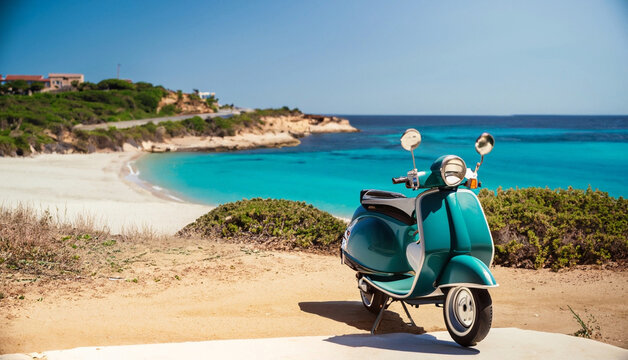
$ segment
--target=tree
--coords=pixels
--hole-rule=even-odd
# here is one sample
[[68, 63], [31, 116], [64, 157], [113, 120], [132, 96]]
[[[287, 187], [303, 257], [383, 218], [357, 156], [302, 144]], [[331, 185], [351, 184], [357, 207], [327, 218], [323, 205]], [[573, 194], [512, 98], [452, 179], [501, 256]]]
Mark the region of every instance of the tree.
[[78, 87], [77, 87], [79, 91], [91, 90], [95, 90], [97, 89], [97, 85], [93, 83], [89, 82], [85, 82], [78, 84]]
[[206, 100], [207, 105], [211, 107], [212, 106], [217, 103], [218, 103], [218, 99], [213, 95], [210, 95]]
[[40, 82], [33, 82], [30, 86], [30, 91], [34, 93], [37, 92], [41, 91], [44, 87], [44, 84]]
[[116, 79], [107, 79], [100, 81], [97, 85], [99, 90], [131, 90], [135, 89], [135, 86], [131, 83], [128, 82], [124, 80]]
[[141, 81], [136, 83], [135, 84], [136, 90], [140, 91], [152, 89], [154, 87], [152, 83], [146, 82]]
[[27, 92], [29, 90], [30, 86], [26, 81], [22, 80], [16, 80], [9, 82], [6, 84], [8, 88], [10, 93], [17, 94], [23, 94]]

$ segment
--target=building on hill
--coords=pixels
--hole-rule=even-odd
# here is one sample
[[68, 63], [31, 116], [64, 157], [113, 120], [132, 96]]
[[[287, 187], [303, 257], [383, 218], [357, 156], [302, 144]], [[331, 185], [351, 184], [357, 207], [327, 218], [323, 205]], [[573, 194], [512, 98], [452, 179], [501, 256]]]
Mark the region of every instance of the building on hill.
[[48, 78], [50, 82], [50, 86], [51, 90], [54, 89], [66, 89], [71, 87], [74, 80], [79, 84], [84, 82], [84, 74], [69, 74], [53, 73], [49, 73]]
[[49, 73], [47, 78], [45, 78], [41, 75], [6, 75], [6, 77], [0, 76], [0, 84], [5, 84], [14, 81], [21, 80], [25, 81], [29, 85], [38, 82], [43, 84], [44, 88], [40, 91], [44, 92], [56, 90], [66, 90], [71, 89], [73, 81], [77, 81], [79, 84], [84, 82], [84, 74], [67, 74]]
[[202, 99], [204, 100], [207, 99], [212, 96], [215, 96], [215, 93], [213, 92], [205, 92], [197, 91], [197, 95]]
[[4, 78], [0, 74], [0, 83], [3, 84], [14, 81], [21, 80], [25, 81], [27, 84], [31, 85], [36, 82], [44, 83], [44, 88], [50, 88], [50, 80], [45, 78], [41, 75], [8, 75]]

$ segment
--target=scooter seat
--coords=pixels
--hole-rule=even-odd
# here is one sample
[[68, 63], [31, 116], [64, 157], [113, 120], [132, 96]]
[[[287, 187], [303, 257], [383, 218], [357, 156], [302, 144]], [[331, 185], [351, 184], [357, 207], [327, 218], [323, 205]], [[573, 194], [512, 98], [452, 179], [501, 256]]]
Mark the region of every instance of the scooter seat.
[[362, 190], [360, 194], [360, 203], [366, 210], [378, 212], [396, 219], [409, 226], [416, 224], [416, 219], [413, 215], [415, 207], [415, 198], [408, 198], [404, 195], [399, 193], [377, 190], [370, 189], [368, 190]]
[[365, 189], [360, 192], [360, 198], [361, 202], [362, 200], [366, 194], [370, 198], [389, 199], [398, 198], [406, 198], [406, 196], [400, 193], [379, 190], [373, 189]]

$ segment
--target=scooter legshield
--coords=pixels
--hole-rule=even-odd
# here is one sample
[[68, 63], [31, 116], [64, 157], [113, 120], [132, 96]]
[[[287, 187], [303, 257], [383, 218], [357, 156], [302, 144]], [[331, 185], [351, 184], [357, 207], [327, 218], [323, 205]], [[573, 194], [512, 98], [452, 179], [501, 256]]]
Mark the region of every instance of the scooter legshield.
[[459, 255], [453, 257], [446, 266], [437, 284], [437, 287], [445, 287], [459, 285], [463, 285], [469, 287], [477, 287], [481, 288], [498, 286], [498, 285], [486, 264], [473, 256], [467, 255]]

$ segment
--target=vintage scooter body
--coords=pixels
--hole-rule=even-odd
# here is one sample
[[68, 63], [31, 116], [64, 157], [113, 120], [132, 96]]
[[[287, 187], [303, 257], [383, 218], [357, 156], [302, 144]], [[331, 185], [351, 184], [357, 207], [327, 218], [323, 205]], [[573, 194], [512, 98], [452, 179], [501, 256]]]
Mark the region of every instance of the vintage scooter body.
[[[481, 163], [477, 165], [475, 171], [466, 168], [464, 161], [457, 156], [449, 155], [437, 158], [428, 171], [418, 172], [415, 167], [404, 177], [393, 179], [393, 183], [403, 183], [414, 190], [427, 189], [414, 198], [398, 193], [375, 190], [363, 190], [360, 195], [360, 205], [356, 210], [342, 240], [341, 253], [342, 262], [356, 271], [362, 300], [367, 309], [379, 315], [373, 328], [374, 333], [389, 301], [401, 301], [409, 317], [405, 303], [412, 305], [431, 304], [443, 305], [446, 325], [455, 341], [465, 346], [473, 345], [485, 337], [489, 330], [492, 317], [492, 304], [487, 289], [498, 285], [489, 269], [494, 255], [494, 246], [484, 212], [475, 193], [463, 187], [478, 188], [477, 171]], [[420, 134], [415, 129], [408, 129], [402, 138], [402, 146], [411, 152], [420, 142]], [[482, 156], [492, 149], [495, 140], [489, 135], [484, 133], [476, 143], [476, 147]], [[407, 140], [408, 134], [415, 138]]]

